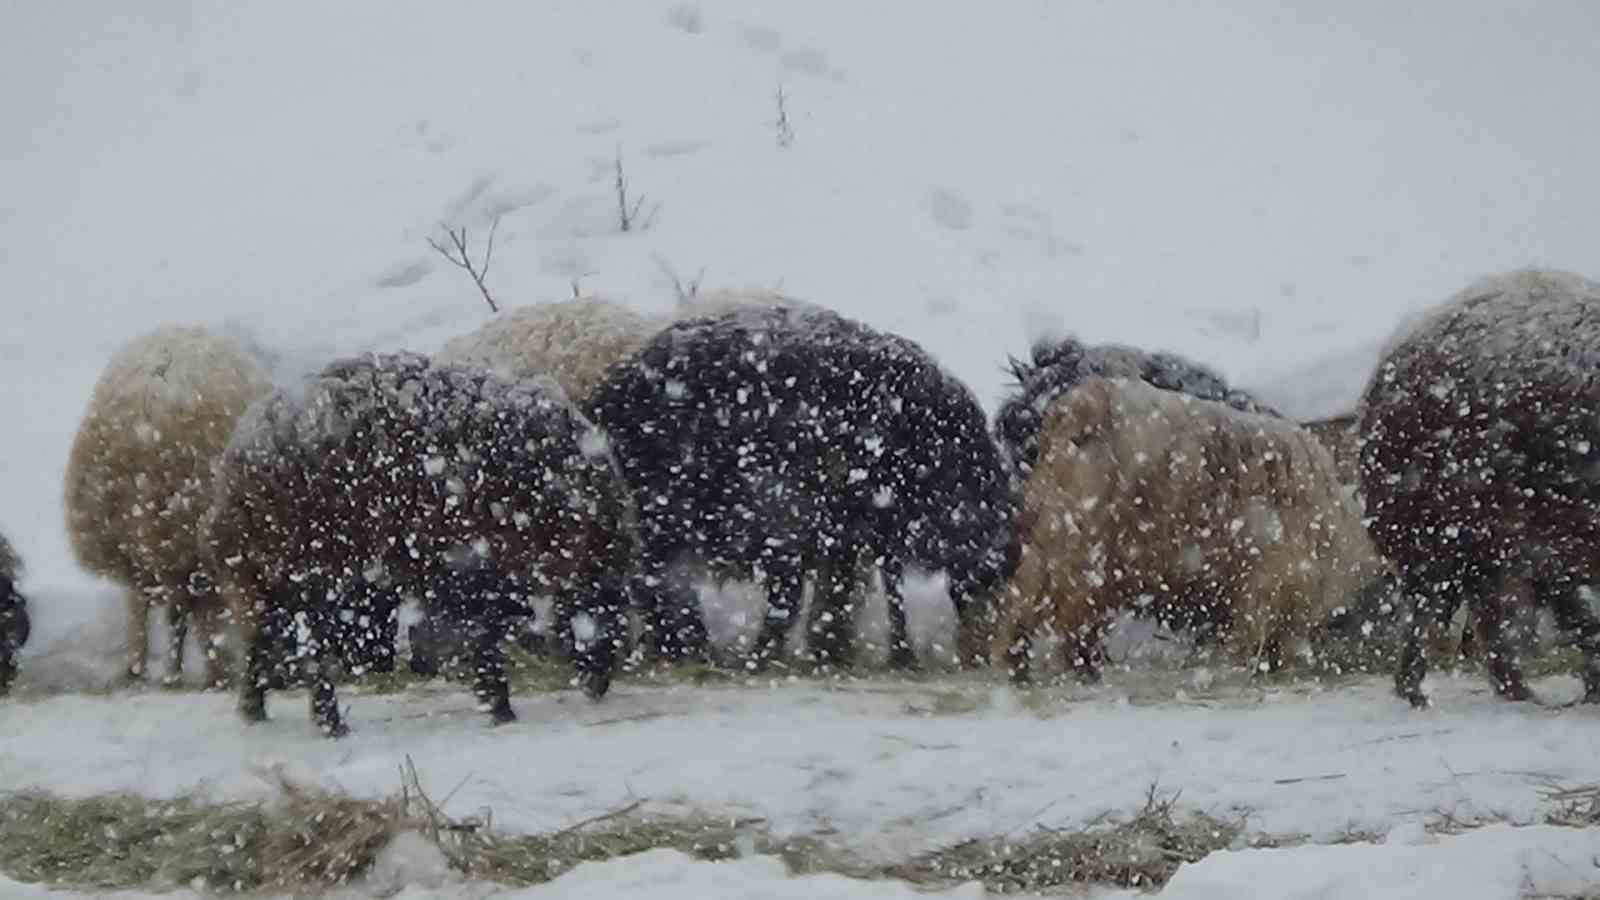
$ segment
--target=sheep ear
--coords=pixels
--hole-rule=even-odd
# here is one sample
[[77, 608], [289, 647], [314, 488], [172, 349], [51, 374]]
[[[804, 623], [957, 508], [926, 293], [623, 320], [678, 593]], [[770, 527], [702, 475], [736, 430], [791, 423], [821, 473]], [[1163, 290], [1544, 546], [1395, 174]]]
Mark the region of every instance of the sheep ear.
[[1007, 358], [1008, 362], [1007, 367], [1011, 375], [1018, 385], [1024, 384], [1032, 375], [1036, 371], [1036, 367], [1031, 365], [1008, 354]]

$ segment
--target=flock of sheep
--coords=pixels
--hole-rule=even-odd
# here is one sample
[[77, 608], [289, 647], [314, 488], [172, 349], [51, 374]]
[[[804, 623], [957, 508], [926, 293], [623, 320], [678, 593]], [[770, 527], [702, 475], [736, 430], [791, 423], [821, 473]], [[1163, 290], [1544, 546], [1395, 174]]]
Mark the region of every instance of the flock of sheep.
[[[1408, 325], [1385, 351], [1350, 427], [1310, 427], [1288, 420], [1204, 367], [1173, 355], [1064, 340], [1037, 344], [991, 425], [972, 393], [913, 342], [779, 294], [730, 292], [697, 297], [670, 320], [649, 319], [598, 297], [508, 311], [430, 357], [401, 351], [337, 359], [290, 387], [274, 387], [258, 350], [201, 328], [165, 327], [130, 342], [102, 373], [72, 448], [64, 492], [67, 528], [80, 565], [127, 588], [129, 678], [146, 675], [149, 610], [164, 606], [171, 630], [170, 678], [180, 677], [186, 632], [193, 624], [214, 686], [234, 684], [246, 720], [265, 719], [267, 690], [308, 685], [314, 722], [332, 737], [345, 732], [333, 686], [342, 674], [395, 667], [400, 603], [414, 599], [424, 618], [407, 634], [413, 670], [429, 673], [450, 656], [470, 661], [476, 697], [495, 722], [511, 721], [505, 644], [534, 617], [533, 598], [551, 599], [548, 649], [571, 662], [577, 686], [598, 700], [627, 654], [706, 659], [713, 650], [694, 589], [707, 578], [760, 581], [769, 605], [745, 665], [756, 670], [780, 658], [811, 585], [805, 652], [822, 668], [851, 663], [854, 614], [875, 571], [888, 598], [891, 666], [915, 666], [899, 584], [908, 569], [944, 573], [957, 618], [956, 652], [965, 666], [992, 662], [1024, 682], [1047, 635], [1082, 678], [1100, 677], [1104, 629], [1122, 614], [1146, 616], [1220, 646], [1253, 672], [1278, 670], [1330, 640], [1403, 641], [1395, 684], [1420, 706], [1427, 648], [1467, 603], [1497, 691], [1513, 700], [1529, 697], [1506, 624], [1518, 610], [1544, 605], [1584, 654], [1585, 701], [1600, 702], [1600, 623], [1584, 598], [1600, 557], [1600, 286], [1559, 270], [1523, 270], [1482, 280]], [[15, 555], [0, 537], [0, 693], [9, 685], [29, 629]]]

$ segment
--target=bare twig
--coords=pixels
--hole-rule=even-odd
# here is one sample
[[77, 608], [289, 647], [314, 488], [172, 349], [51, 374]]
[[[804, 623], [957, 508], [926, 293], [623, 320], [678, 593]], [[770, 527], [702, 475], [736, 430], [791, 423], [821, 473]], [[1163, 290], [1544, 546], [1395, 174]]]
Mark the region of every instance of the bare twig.
[[596, 273], [592, 272], [585, 272], [574, 277], [570, 282], [571, 291], [574, 299], [582, 299], [583, 295], [581, 288], [581, 283], [582, 279]]
[[497, 215], [492, 224], [481, 263], [474, 264], [469, 249], [469, 234], [466, 227], [454, 228], [441, 224], [450, 243], [449, 248], [433, 237], [426, 239], [429, 245], [449, 262], [466, 271], [473, 280], [492, 312], [498, 312], [499, 308], [486, 285], [485, 281], [491, 261], [495, 237], [501, 217]]
[[706, 271], [706, 267], [701, 267], [692, 280], [685, 284], [675, 270], [661, 258], [657, 256], [656, 261], [658, 266], [670, 282], [680, 306], [686, 306], [697, 296]]
[[637, 228], [641, 230], [648, 227], [654, 217], [657, 207], [652, 207], [641, 223], [639, 216], [645, 198], [642, 194], [630, 204], [627, 192], [627, 183], [619, 147], [615, 157], [614, 170], [615, 174], [614, 185], [617, 201], [620, 230], [625, 233]]
[[566, 828], [551, 834], [549, 838], [559, 838], [573, 833], [590, 825], [623, 817], [633, 812], [642, 806], [649, 798], [641, 798], [628, 804], [605, 813], [584, 819]]
[[1340, 780], [1346, 778], [1348, 774], [1342, 773], [1337, 773], [1333, 774], [1276, 779], [1272, 783], [1278, 785], [1286, 785], [1310, 782]]
[[777, 141], [780, 147], [787, 147], [791, 145], [794, 139], [794, 135], [787, 111], [787, 93], [781, 84], [777, 90], [776, 96], [777, 114], [776, 126], [777, 130]]
[[665, 717], [668, 713], [660, 712], [644, 712], [642, 713], [598, 720], [593, 722], [585, 723], [585, 727], [599, 727], [630, 722], [645, 721]]

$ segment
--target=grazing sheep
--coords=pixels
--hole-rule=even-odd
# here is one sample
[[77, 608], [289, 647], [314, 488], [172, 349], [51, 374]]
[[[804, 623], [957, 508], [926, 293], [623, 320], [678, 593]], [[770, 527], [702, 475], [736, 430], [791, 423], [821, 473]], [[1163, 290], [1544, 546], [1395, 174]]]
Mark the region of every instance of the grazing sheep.
[[69, 540], [78, 562], [89, 571], [125, 587], [129, 611], [127, 636], [128, 678], [135, 681], [146, 673], [149, 612], [153, 604], [167, 604], [171, 632], [170, 681], [180, 679], [188, 620], [193, 616], [200, 646], [206, 652], [208, 681], [215, 686], [225, 681], [225, 661], [216, 642], [220, 604], [203, 564], [196, 538], [197, 526], [209, 504], [213, 465], [247, 406], [270, 389], [266, 374], [253, 356], [240, 343], [198, 327], [166, 326], [130, 341], [110, 361], [100, 377], [72, 446], [64, 480], [64, 507]]
[[1038, 458], [1024, 490], [1021, 558], [997, 630], [993, 655], [1018, 682], [1028, 680], [1031, 640], [1041, 627], [1052, 626], [1082, 677], [1099, 678], [1102, 632], [1117, 613], [1141, 608], [1175, 628], [1215, 628], [1235, 654], [1256, 667], [1279, 668], [1294, 639], [1309, 636], [1314, 626], [1383, 571], [1362, 526], [1359, 507], [1335, 478], [1333, 462], [1321, 444], [1291, 422], [1153, 387], [1140, 380], [1090, 377], [1067, 391], [1048, 408], [1039, 435]]
[[1600, 702], [1600, 624], [1582, 596], [1582, 588], [1600, 579], [1600, 480], [1600, 284], [1564, 271], [1529, 269], [1484, 278], [1406, 324], [1387, 345], [1362, 400], [1360, 481], [1376, 546], [1398, 567], [1406, 594], [1414, 604], [1413, 622], [1396, 676], [1396, 690], [1415, 706], [1425, 706], [1426, 637], [1466, 603], [1476, 619], [1492, 683], [1508, 699], [1532, 699], [1504, 625], [1522, 608], [1542, 601], [1584, 652], [1585, 701]]
[[695, 562], [722, 576], [761, 574], [770, 604], [751, 664], [759, 666], [780, 652], [808, 574], [817, 580], [811, 650], [824, 663], [844, 664], [857, 576], [867, 561], [880, 566], [889, 597], [893, 664], [913, 664], [898, 581], [905, 566], [946, 571], [962, 628], [961, 650], [969, 663], [987, 591], [1005, 578], [1014, 503], [1004, 467], [974, 396], [913, 343], [816, 307], [749, 306], [720, 316], [684, 320], [663, 330], [634, 357], [610, 370], [590, 401], [596, 419], [605, 427], [640, 510], [644, 584], [635, 596], [648, 597], [646, 633], [656, 649], [668, 656], [701, 653], [706, 636], [689, 579]]
[[995, 434], [1007, 452], [1019, 479], [1025, 480], [1037, 456], [1040, 427], [1046, 412], [1055, 399], [1083, 380], [1092, 376], [1139, 379], [1159, 388], [1225, 404], [1241, 411], [1277, 416], [1276, 412], [1246, 392], [1230, 388], [1220, 375], [1206, 367], [1172, 353], [1145, 351], [1121, 345], [1088, 345], [1069, 336], [1058, 341], [1039, 341], [1031, 348], [1031, 364], [1012, 358], [1009, 365], [1016, 382], [1014, 393], [1004, 401], [996, 417]]
[[31, 628], [25, 599], [16, 585], [23, 572], [20, 559], [4, 536], [0, 534], [0, 697], [6, 694], [17, 672], [16, 655], [28, 640]]
[[[401, 353], [338, 359], [294, 391], [277, 391], [247, 412], [219, 465], [215, 503], [204, 524], [203, 541], [243, 636], [246, 658], [239, 710], [250, 722], [265, 719], [265, 691], [300, 677], [311, 682], [313, 718], [329, 736], [344, 733], [332, 686], [339, 656], [363, 655], [349, 647], [393, 640], [378, 624], [390, 622], [398, 595], [419, 596], [428, 615], [469, 627], [474, 647], [477, 698], [496, 723], [512, 720], [502, 641], [508, 622], [530, 615], [530, 595], [553, 595], [572, 623], [572, 654], [583, 691], [596, 700], [609, 688], [614, 641], [635, 554], [631, 510], [602, 435], [576, 411], [552, 379], [508, 380], [474, 367], [435, 364], [417, 354]], [[293, 660], [276, 659], [292, 647]]]

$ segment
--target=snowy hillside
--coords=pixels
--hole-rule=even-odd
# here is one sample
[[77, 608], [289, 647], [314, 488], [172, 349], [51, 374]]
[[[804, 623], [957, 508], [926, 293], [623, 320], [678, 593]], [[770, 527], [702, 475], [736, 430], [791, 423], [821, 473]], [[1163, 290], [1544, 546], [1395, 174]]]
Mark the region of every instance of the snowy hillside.
[[[453, 767], [437, 778], [488, 777], [513, 741], [547, 747], [514, 787], [480, 779], [469, 793], [488, 802], [512, 790], [541, 801], [493, 805], [523, 827], [549, 827], [614, 806], [620, 782], [562, 768], [591, 744], [570, 741], [575, 719], [617, 716], [567, 696], [516, 699], [530, 722], [488, 733], [455, 691], [425, 727], [378, 728], [381, 702], [357, 697], [356, 740], [336, 747], [310, 740], [298, 696], [278, 698], [273, 727], [246, 732], [224, 697], [141, 696], [127, 703], [41, 693], [103, 684], [117, 668], [123, 621], [115, 592], [76, 569], [63, 534], [59, 486], [73, 433], [100, 368], [122, 342], [161, 323], [201, 322], [245, 332], [283, 355], [284, 375], [350, 349], [435, 349], [489, 315], [471, 280], [428, 248], [444, 225], [469, 228], [477, 247], [499, 219], [488, 286], [504, 306], [567, 298], [575, 285], [654, 313], [674, 303], [672, 276], [710, 286], [773, 286], [917, 340], [993, 406], [1005, 386], [1004, 362], [1041, 335], [1066, 333], [1188, 353], [1291, 414], [1312, 418], [1352, 407], [1383, 340], [1403, 317], [1489, 272], [1540, 262], [1600, 277], [1599, 9], [1585, 0], [1174, 4], [1112, 0], [796, 3], [773, 0], [539, 0], [64, 3], [14, 0], [0, 7], [0, 105], [7, 137], [0, 172], [0, 423], [0, 528], [26, 560], [37, 631], [24, 656], [23, 701], [0, 704], [0, 788], [176, 790], [245, 780], [252, 761], [285, 758], [356, 790], [388, 790], [397, 757], [425, 745]], [[676, 758], [706, 754], [698, 767], [658, 769], [652, 795], [690, 795], [721, 780], [727, 791], [699, 797], [715, 812], [755, 806], [793, 825], [856, 814], [854, 837], [885, 853], [907, 842], [1085, 820], [1114, 802], [1132, 803], [1156, 776], [1205, 809], [1264, 809], [1274, 832], [1405, 828], [1439, 805], [1465, 803], [1531, 823], [1539, 798], [1526, 779], [1474, 784], [1457, 770], [1541, 771], [1564, 783], [1600, 782], [1593, 709], [1514, 711], [1457, 686], [1440, 713], [1411, 714], [1375, 679], [1346, 695], [1296, 697], [1296, 711], [1130, 710], [1098, 695], [1086, 733], [1074, 713], [1039, 722], [1017, 713], [993, 729], [988, 704], [907, 740], [965, 743], [975, 762], [1015, 755], [1019, 780], [930, 756], [928, 768], [818, 794], [805, 766], [860, 774], [888, 764], [868, 733], [924, 728], [897, 707], [803, 690], [770, 705], [741, 694], [735, 723], [774, 745], [794, 743], [811, 715], [859, 744], [837, 761], [792, 759], [770, 779], [723, 779], [715, 702], [619, 689], [616, 707], [664, 702], [688, 725], [670, 735]], [[1335, 781], [1326, 792], [1269, 790], [1253, 780], [1324, 772], [1294, 715], [1356, 743], [1418, 733], [1384, 777]], [[1214, 884], [1348, 868], [1412, 866], [1410, 853], [1387, 844], [1384, 863], [1306, 856], [1292, 867], [1215, 858], [1173, 881], [1172, 896], [1240, 896]], [[942, 825], [878, 790], [917, 795], [932, 783], [959, 805], [971, 789], [991, 797]], [[1176, 723], [1210, 744], [1194, 769], [1160, 757]], [[662, 761], [627, 756], [663, 736], [630, 726], [603, 759], [648, 767]], [[806, 895], [747, 860], [748, 897]], [[639, 220], [623, 234], [614, 184], [619, 158]], [[927, 642], [945, 616], [927, 590], [913, 613]], [[1084, 740], [1098, 749], [1086, 768], [1054, 755]], [[1467, 852], [1486, 867], [1516, 868], [1522, 857]], [[1505, 896], [1489, 877], [1452, 896]], [[1563, 831], [1549, 852], [1588, 865]], [[587, 883], [628, 894], [628, 873]], [[214, 740], [205, 767], [189, 767], [196, 743]], [[1319, 896], [1374, 896], [1352, 881]], [[1387, 748], [1351, 758], [1382, 770]], [[884, 824], [904, 814], [916, 823], [901, 835]], [[794, 732], [759, 730], [773, 716]]]

